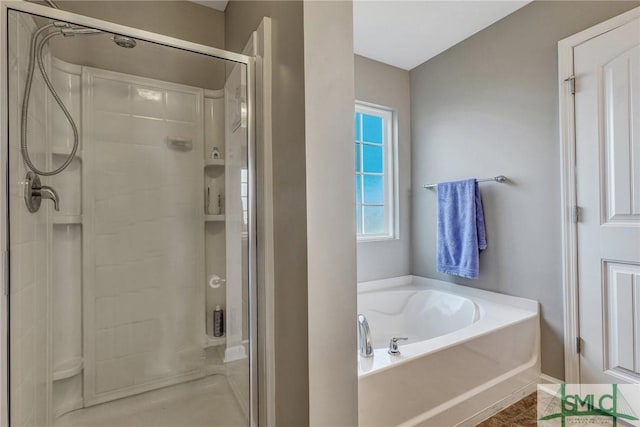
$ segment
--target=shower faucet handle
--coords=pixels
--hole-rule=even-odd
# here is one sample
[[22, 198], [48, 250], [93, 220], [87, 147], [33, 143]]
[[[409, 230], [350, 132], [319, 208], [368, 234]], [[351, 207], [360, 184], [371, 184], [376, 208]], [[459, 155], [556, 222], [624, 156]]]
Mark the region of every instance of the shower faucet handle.
[[34, 213], [38, 211], [40, 207], [42, 199], [48, 199], [53, 201], [55, 210], [59, 212], [59, 197], [56, 191], [51, 187], [42, 185], [39, 176], [31, 171], [29, 171], [26, 176], [25, 181], [25, 189], [24, 198], [29, 212]]
[[59, 206], [59, 198], [57, 193], [52, 187], [46, 186], [42, 186], [39, 188], [33, 188], [33, 195], [37, 197], [41, 197], [43, 199], [49, 199], [53, 201], [55, 211], [60, 211]]
[[398, 341], [403, 340], [408, 340], [408, 338], [406, 337], [393, 337], [390, 339], [388, 353], [391, 355], [396, 355], [394, 356], [400, 355], [400, 351], [398, 348]]

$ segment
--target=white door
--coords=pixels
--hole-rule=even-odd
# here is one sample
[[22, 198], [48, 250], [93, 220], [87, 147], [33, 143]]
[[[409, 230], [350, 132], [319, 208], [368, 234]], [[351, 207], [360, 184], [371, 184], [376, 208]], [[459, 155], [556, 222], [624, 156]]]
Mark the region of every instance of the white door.
[[582, 383], [640, 383], [640, 18], [590, 40], [574, 48], [574, 73], [576, 77], [575, 111], [577, 204], [582, 208], [578, 228], [579, 329], [581, 338], [580, 373]]

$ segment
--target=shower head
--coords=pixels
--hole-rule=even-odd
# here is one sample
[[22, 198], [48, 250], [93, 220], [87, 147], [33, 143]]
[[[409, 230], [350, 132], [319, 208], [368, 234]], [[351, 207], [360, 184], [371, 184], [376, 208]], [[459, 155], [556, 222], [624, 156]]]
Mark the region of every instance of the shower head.
[[[86, 28], [73, 28], [67, 27], [61, 29], [60, 32], [63, 36], [68, 37], [79, 35], [86, 35], [101, 34], [104, 32], [96, 29]], [[117, 45], [121, 47], [129, 49], [136, 47], [137, 43], [135, 39], [128, 37], [114, 34], [112, 38], [113, 42]], [[54, 25], [61, 27], [63, 26], [57, 23]]]
[[127, 49], [134, 48], [137, 44], [136, 40], [135, 39], [124, 36], [118, 35], [114, 35], [112, 39], [116, 45]]
[[86, 28], [64, 28], [60, 30], [63, 36], [68, 37], [69, 37], [77, 35], [86, 35], [99, 34], [103, 32], [101, 31], [96, 29]]

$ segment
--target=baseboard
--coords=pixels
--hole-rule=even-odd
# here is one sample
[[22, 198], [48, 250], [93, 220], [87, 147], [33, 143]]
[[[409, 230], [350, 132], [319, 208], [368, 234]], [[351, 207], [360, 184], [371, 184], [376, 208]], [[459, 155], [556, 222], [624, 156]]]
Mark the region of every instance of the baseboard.
[[539, 383], [539, 389], [544, 392], [550, 395], [554, 395], [557, 391], [557, 387], [553, 387], [553, 385], [562, 384], [564, 381], [558, 379], [541, 373]]
[[537, 388], [537, 382], [532, 382], [521, 388], [515, 392], [493, 404], [469, 418], [458, 424], [457, 427], [468, 427], [475, 426], [490, 418], [504, 409], [522, 399], [530, 394], [535, 392]]
[[533, 382], [523, 387], [514, 393], [495, 403], [459, 424], [457, 426], [474, 426], [490, 418], [504, 409], [532, 393], [536, 392], [539, 385], [542, 385], [541, 389], [544, 389], [544, 384], [561, 384], [563, 381], [553, 377], [544, 374], [540, 374], [539, 379], [537, 383]]
[[554, 384], [561, 384], [565, 382], [563, 381], [558, 379], [547, 375], [545, 374], [540, 374], [540, 377], [539, 384], [543, 384], [547, 383]]

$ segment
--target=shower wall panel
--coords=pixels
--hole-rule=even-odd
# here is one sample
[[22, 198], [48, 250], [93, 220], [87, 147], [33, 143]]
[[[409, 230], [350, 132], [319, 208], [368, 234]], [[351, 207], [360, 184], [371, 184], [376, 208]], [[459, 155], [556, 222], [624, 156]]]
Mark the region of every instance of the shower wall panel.
[[[48, 401], [50, 394], [49, 338], [48, 319], [49, 308], [48, 247], [50, 241], [49, 216], [50, 205], [45, 201], [39, 212], [32, 214], [28, 212], [23, 198], [24, 180], [27, 169], [20, 156], [20, 113], [22, 106], [22, 93], [26, 79], [30, 39], [36, 23], [29, 17], [16, 14], [9, 14], [9, 91], [10, 127], [9, 132], [10, 201], [10, 316], [10, 359], [11, 415], [12, 425], [19, 426], [37, 425], [43, 426], [48, 424]], [[48, 126], [47, 115], [47, 97], [43, 80], [38, 75], [33, 82], [27, 132], [30, 139], [29, 150], [32, 159], [39, 167], [47, 167]], [[45, 63], [48, 63], [48, 51], [45, 56]]]
[[[54, 418], [83, 406], [82, 381], [83, 356], [82, 351], [82, 222], [81, 199], [82, 141], [79, 141], [80, 145], [74, 159], [64, 171], [50, 178], [51, 184], [58, 193], [60, 200], [60, 211], [52, 214], [52, 233], [50, 251], [51, 267], [50, 267], [52, 350], [53, 381], [51, 406]], [[58, 60], [52, 56], [50, 77], [55, 89], [69, 111], [79, 129], [82, 129], [81, 114], [81, 67]], [[57, 169], [68, 158], [73, 146], [73, 133], [68, 121], [52, 98], [49, 111], [51, 136], [50, 144], [52, 165]]]
[[[204, 154], [205, 162], [211, 163], [213, 148], [217, 148], [223, 163], [226, 155], [225, 138], [225, 111], [224, 106], [225, 102], [223, 90], [204, 90], [204, 123], [205, 149]], [[226, 221], [205, 221], [205, 245], [207, 282], [214, 276], [226, 279], [226, 256], [225, 252], [226, 238]], [[214, 320], [213, 314], [216, 306], [219, 305], [226, 310], [226, 284], [221, 284], [216, 288], [206, 284], [206, 332], [209, 337], [214, 337], [214, 330], [213, 326]], [[224, 205], [226, 200], [225, 187], [226, 165], [210, 165], [204, 169], [205, 190], [214, 180], [220, 194], [220, 214], [225, 216], [226, 210]], [[226, 339], [218, 337], [210, 340], [211, 346], [222, 345]], [[217, 202], [213, 200], [214, 207]]]
[[203, 200], [203, 89], [83, 67], [84, 170], [83, 174], [84, 246], [84, 282], [85, 406], [202, 376], [205, 358], [203, 347], [205, 335]]

